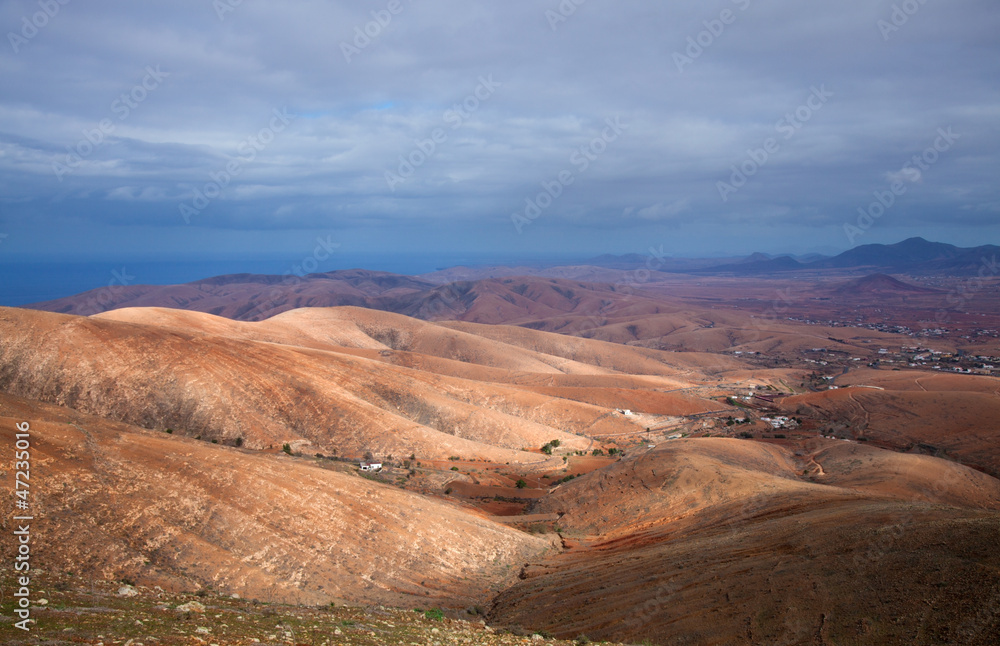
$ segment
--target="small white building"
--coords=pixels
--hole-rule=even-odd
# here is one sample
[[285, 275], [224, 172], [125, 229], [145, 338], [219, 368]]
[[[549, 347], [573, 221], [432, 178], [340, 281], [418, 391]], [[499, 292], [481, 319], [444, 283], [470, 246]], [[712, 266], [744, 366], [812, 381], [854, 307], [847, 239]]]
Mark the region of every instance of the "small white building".
[[376, 462], [360, 462], [360, 471], [378, 471], [382, 469], [382, 463]]

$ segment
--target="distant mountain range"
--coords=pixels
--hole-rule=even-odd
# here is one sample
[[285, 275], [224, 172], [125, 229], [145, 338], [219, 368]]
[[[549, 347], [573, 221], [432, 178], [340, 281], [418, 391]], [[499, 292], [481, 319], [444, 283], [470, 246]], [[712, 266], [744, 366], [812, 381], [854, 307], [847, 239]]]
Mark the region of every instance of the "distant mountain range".
[[977, 275], [984, 266], [987, 273], [998, 273], [995, 263], [1000, 247], [993, 245], [965, 248], [944, 243], [930, 242], [918, 236], [892, 245], [874, 244], [858, 246], [833, 257], [803, 258], [798, 259], [787, 255], [771, 258], [758, 253], [737, 262], [718, 264], [700, 269], [693, 269], [691, 273], [747, 275], [763, 275], [793, 272], [828, 272], [832, 270], [846, 270], [863, 273], [875, 272], [920, 275], [943, 275], [958, 276]]
[[[515, 267], [457, 267], [417, 277], [358, 269], [297, 276], [238, 274], [219, 276], [179, 285], [134, 285], [99, 289], [25, 307], [68, 314], [87, 315], [128, 307], [164, 307], [199, 311], [238, 320], [261, 320], [291, 309], [306, 307], [354, 306], [394, 312], [426, 320], [463, 320], [481, 323], [522, 323], [561, 316], [608, 315], [624, 298], [633, 309], [639, 303], [627, 294], [666, 280], [677, 280], [677, 274], [745, 277], [802, 275], [834, 277], [874, 275], [848, 289], [872, 294], [905, 291], [907, 286], [887, 274], [967, 276], [999, 274], [996, 262], [1000, 247], [993, 245], [965, 248], [913, 238], [891, 245], [863, 245], [833, 257], [754, 254], [720, 264], [719, 260], [656, 258], [641, 255], [601, 256], [581, 265], [541, 268]], [[638, 269], [650, 270], [640, 276]]]

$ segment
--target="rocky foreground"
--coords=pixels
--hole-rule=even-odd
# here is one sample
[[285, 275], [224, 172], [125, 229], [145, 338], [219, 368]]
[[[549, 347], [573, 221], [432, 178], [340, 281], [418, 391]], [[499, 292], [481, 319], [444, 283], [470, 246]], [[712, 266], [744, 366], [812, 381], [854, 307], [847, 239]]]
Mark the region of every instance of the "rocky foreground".
[[[38, 572], [36, 576], [42, 587], [33, 592], [32, 624], [29, 633], [14, 627], [14, 601], [8, 597], [0, 605], [0, 642], [8, 645], [73, 644], [145, 646], [195, 645], [199, 646], [272, 645], [278, 646], [393, 645], [444, 646], [454, 644], [497, 645], [530, 644], [566, 645], [592, 643], [583, 635], [572, 641], [552, 639], [543, 634], [533, 634], [518, 627], [489, 627], [478, 615], [479, 609], [469, 608], [461, 616], [454, 611], [393, 609], [388, 607], [302, 606], [262, 603], [210, 593], [199, 595], [180, 595], [121, 582], [94, 581], [78, 576], [57, 576]], [[12, 589], [13, 581], [4, 580], [3, 589]]]

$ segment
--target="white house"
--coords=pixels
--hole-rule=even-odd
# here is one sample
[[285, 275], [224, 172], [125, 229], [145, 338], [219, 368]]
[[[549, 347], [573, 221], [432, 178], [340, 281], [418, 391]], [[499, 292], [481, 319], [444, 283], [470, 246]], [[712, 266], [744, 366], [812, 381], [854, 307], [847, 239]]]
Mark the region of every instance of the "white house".
[[360, 462], [360, 471], [378, 471], [382, 469], [382, 463], [374, 462], [370, 463], [366, 462]]

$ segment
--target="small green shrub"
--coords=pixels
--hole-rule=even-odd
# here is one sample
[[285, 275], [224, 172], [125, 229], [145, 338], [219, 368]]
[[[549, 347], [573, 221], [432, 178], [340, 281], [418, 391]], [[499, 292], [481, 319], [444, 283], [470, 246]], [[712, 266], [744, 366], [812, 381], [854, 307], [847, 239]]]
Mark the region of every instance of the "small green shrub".
[[516, 483], [516, 487], [519, 489], [523, 489], [527, 487], [527, 482], [523, 479], [519, 479]]
[[443, 612], [440, 608], [433, 608], [425, 611], [424, 614], [425, 618], [436, 621], [442, 621], [444, 617]]
[[284, 443], [282, 447], [283, 452], [289, 455], [292, 455], [292, 451], [289, 443]]

